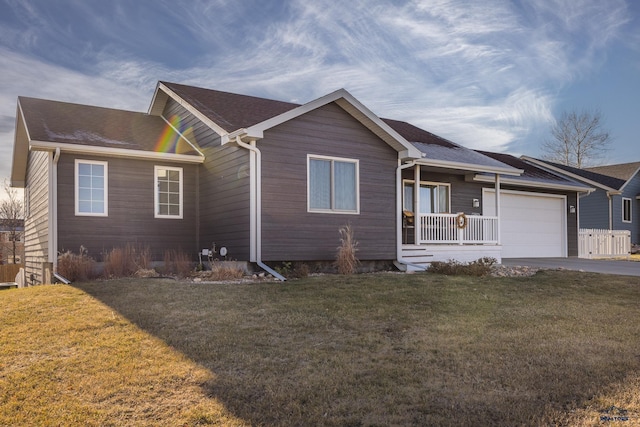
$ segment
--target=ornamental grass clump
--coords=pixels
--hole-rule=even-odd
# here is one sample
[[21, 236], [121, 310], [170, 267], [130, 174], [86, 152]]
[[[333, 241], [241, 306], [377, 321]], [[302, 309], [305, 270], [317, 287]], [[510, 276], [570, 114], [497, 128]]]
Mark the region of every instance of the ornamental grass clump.
[[106, 278], [129, 277], [133, 276], [140, 270], [149, 270], [151, 265], [151, 255], [149, 246], [137, 248], [131, 244], [127, 244], [124, 248], [114, 248], [104, 255], [104, 269], [103, 273]]
[[356, 255], [358, 243], [355, 238], [353, 229], [350, 224], [339, 228], [340, 239], [341, 245], [337, 248], [336, 265], [339, 273], [346, 275], [355, 273], [360, 263]]
[[83, 246], [81, 246], [78, 255], [68, 250], [58, 255], [57, 272], [64, 277], [72, 282], [77, 281], [82, 281], [94, 278], [95, 274], [94, 270], [95, 266], [95, 260], [88, 255], [87, 249]]

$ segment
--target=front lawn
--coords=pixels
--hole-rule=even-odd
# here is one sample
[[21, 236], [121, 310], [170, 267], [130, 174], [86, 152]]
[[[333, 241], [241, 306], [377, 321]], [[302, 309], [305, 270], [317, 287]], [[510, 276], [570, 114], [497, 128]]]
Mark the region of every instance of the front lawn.
[[562, 271], [545, 271], [528, 278], [452, 277], [428, 274], [381, 274], [315, 277], [283, 283], [236, 284], [189, 283], [158, 279], [132, 279], [82, 283], [75, 287], [56, 285], [0, 292], [0, 425], [363, 425], [561, 425], [640, 425], [640, 278]]

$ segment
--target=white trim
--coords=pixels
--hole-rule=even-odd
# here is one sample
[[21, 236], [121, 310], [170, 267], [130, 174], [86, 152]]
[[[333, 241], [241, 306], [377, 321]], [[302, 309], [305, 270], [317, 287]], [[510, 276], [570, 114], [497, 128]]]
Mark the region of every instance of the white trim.
[[[108, 174], [108, 162], [102, 161], [79, 159], [75, 159], [74, 176], [74, 194], [75, 216], [83, 216], [104, 217], [108, 217], [108, 183], [109, 179]], [[104, 208], [104, 212], [100, 213], [95, 213], [81, 212], [79, 209], [79, 188], [78, 184], [79, 178], [78, 173], [80, 164], [95, 164], [104, 166], [104, 186], [103, 190], [104, 196], [103, 200]]]
[[[590, 193], [596, 190], [595, 188], [566, 184], [559, 184], [513, 179], [502, 177], [502, 183], [512, 185], [535, 188], [582, 192]], [[472, 181], [486, 183], [493, 183], [495, 179], [491, 176], [475, 175]]]
[[[179, 167], [172, 167], [168, 166], [154, 165], [154, 217], [161, 219], [183, 219], [183, 193], [184, 195], [183, 186], [183, 168]], [[159, 214], [159, 191], [158, 172], [159, 170], [176, 171], [179, 173], [179, 215], [163, 214]]]
[[115, 157], [134, 158], [139, 158], [151, 160], [172, 161], [176, 161], [186, 163], [195, 163], [199, 164], [204, 162], [204, 157], [201, 155], [176, 154], [137, 150], [122, 149], [107, 147], [100, 147], [76, 144], [60, 143], [45, 141], [37, 141], [30, 141], [29, 149], [37, 151], [53, 151], [58, 147], [62, 152], [85, 155], [98, 155]]
[[[345, 158], [321, 155], [307, 154], [307, 212], [312, 213], [344, 214], [351, 215], [356, 215], [360, 214], [360, 188], [359, 165], [359, 159]], [[323, 209], [311, 208], [310, 185], [310, 160], [322, 160], [331, 161], [331, 204], [332, 208], [328, 209]], [[333, 186], [334, 182], [334, 162], [350, 163], [355, 164], [355, 186], [356, 208], [355, 210], [341, 210], [333, 208], [334, 204], [334, 198], [335, 194]]]
[[[193, 106], [189, 103], [183, 99], [170, 89], [159, 81], [157, 90], [161, 90], [163, 91], [177, 102], [188, 111], [213, 130], [220, 135], [227, 135], [228, 131], [224, 129], [214, 122]], [[154, 95], [154, 102], [155, 100], [155, 93]], [[151, 106], [150, 109], [151, 112]]]
[[448, 161], [423, 158], [415, 162], [419, 165], [437, 167], [441, 167], [478, 172], [496, 173], [516, 176], [520, 176], [525, 171], [508, 166], [506, 167], [496, 167], [473, 164], [452, 161]]
[[[633, 217], [633, 207], [632, 198], [622, 197], [622, 222], [625, 223], [632, 223]], [[628, 201], [629, 205], [629, 220], [625, 220], [625, 201]]]

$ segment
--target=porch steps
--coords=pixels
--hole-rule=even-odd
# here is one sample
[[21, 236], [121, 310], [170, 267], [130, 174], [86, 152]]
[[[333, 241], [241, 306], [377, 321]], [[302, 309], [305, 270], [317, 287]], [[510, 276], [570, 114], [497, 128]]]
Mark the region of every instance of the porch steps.
[[418, 245], [405, 245], [402, 250], [402, 262], [395, 262], [396, 267], [403, 271], [409, 272], [420, 271], [425, 271], [433, 260], [433, 254], [428, 253], [425, 248]]

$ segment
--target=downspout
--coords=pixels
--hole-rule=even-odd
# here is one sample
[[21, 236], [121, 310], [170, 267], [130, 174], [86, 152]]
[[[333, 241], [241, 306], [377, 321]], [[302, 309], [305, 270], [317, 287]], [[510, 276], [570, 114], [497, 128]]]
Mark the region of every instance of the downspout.
[[612, 219], [613, 215], [613, 201], [611, 193], [608, 190], [606, 194], [609, 202], [609, 210], [608, 214], [609, 218], [609, 230], [613, 230], [613, 223]]
[[53, 267], [52, 275], [57, 269], [57, 252], [58, 244], [57, 201], [57, 167], [61, 152], [59, 147], [56, 147], [53, 157], [51, 181], [50, 202], [51, 203], [49, 213], [51, 223], [50, 226], [50, 233], [51, 239], [49, 251], [49, 254]]
[[[401, 160], [398, 160], [398, 165], [396, 169], [396, 225], [396, 261], [395, 263], [413, 267], [417, 269], [427, 270], [427, 268], [421, 265], [412, 263], [403, 259], [402, 254], [402, 214], [403, 210], [402, 199], [402, 171], [416, 165], [415, 159], [405, 164], [401, 164]], [[414, 216], [414, 222], [418, 219]]]
[[262, 238], [261, 231], [261, 163], [261, 151], [256, 147], [254, 139], [250, 145], [242, 141], [239, 135], [235, 139], [237, 145], [250, 151], [255, 157], [255, 168], [249, 169], [253, 175], [250, 179], [251, 192], [253, 196], [251, 201], [252, 207], [250, 215], [251, 228], [254, 232], [252, 241], [250, 258], [254, 262], [261, 268], [266, 271], [280, 281], [286, 281], [286, 278], [262, 262], [261, 257]]

